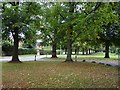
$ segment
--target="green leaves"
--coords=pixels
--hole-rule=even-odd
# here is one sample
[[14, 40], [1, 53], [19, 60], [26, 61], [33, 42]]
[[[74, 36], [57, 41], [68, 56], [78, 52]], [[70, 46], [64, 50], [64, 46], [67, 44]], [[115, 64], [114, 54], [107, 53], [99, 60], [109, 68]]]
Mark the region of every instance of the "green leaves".
[[[23, 38], [27, 39], [24, 41], [30, 42], [30, 43], [34, 41], [35, 41], [36, 37], [34, 37], [36, 33], [35, 26], [36, 23], [35, 23], [37, 20], [38, 19], [41, 20], [38, 18], [37, 18], [37, 14], [38, 16], [41, 12], [41, 5], [40, 7], [39, 3], [33, 2], [28, 2], [20, 3], [19, 5], [17, 4], [13, 5], [14, 3], [14, 1], [11, 5], [11, 3], [4, 3], [4, 7], [3, 5], [4, 9], [2, 15], [3, 19], [2, 17], [3, 21], [2, 19], [3, 23], [3, 30], [2, 32], [4, 33], [1, 33], [5, 36], [3, 37], [7, 37], [4, 35], [8, 35], [8, 39], [10, 34], [10, 33], [14, 33], [14, 28], [17, 27], [18, 27], [19, 35], [20, 38], [20, 34], [24, 34], [26, 36], [21, 38]], [[31, 37], [31, 39], [28, 38]]]
[[[118, 22], [119, 16], [119, 6], [118, 8], [119, 3], [102, 3], [101, 1], [101, 4], [95, 2], [89, 3], [91, 2], [85, 3], [81, 3], [71, 2], [73, 3], [64, 2], [46, 3], [48, 4], [33, 2], [23, 2], [25, 3], [20, 3], [20, 5], [14, 5], [10, 3], [5, 3], [4, 7], [3, 16], [3, 31], [4, 37], [8, 36], [9, 38], [10, 33], [13, 32], [15, 27], [18, 27], [19, 29], [19, 34], [23, 34], [25, 35], [24, 39], [29, 42], [29, 38], [30, 36], [33, 40], [30, 40], [30, 42], [33, 41], [32, 42], [36, 40], [34, 39], [40, 38], [45, 39], [42, 41], [49, 42], [49, 40], [58, 42], [59, 43], [61, 42], [65, 44], [68, 37], [69, 27], [72, 26], [72, 41], [80, 42], [82, 43], [91, 41], [90, 42], [90, 44], [93, 40], [93, 42], [97, 42], [96, 38], [99, 39], [101, 38], [98, 35], [99, 32], [103, 32], [103, 25], [108, 25], [109, 23], [118, 25], [116, 24], [120, 23]], [[40, 31], [41, 32], [41, 36], [37, 36], [36, 33], [36, 31]], [[95, 7], [99, 5], [100, 5], [97, 9]], [[119, 29], [115, 31], [119, 33]]]

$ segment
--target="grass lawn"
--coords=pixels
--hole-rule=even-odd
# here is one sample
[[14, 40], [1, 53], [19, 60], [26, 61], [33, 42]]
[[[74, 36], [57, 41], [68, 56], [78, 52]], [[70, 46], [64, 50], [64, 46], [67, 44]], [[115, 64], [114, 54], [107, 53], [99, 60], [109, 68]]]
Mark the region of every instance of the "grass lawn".
[[[89, 60], [118, 60], [118, 55], [114, 53], [110, 53], [110, 58], [104, 58], [104, 53], [98, 52], [99, 53], [95, 53], [88, 55], [77, 55], [77, 59], [79, 59], [84, 60], [82, 59]], [[59, 59], [60, 58], [66, 58], [68, 56], [64, 55], [57, 55]], [[73, 60], [74, 59], [76, 55], [72, 55]], [[47, 55], [47, 57], [51, 57], [51, 55]]]
[[[89, 60], [118, 60], [118, 55], [114, 53], [110, 53], [110, 58], [104, 58], [104, 53], [98, 52], [99, 53], [95, 53], [88, 55], [77, 55], [77, 59], [79, 59], [84, 60], [82, 59]], [[64, 59], [68, 56], [66, 55], [57, 55], [59, 59], [62, 58], [60, 59]], [[21, 56], [29, 56], [27, 57], [31, 56], [35, 56], [35, 54], [29, 54], [25, 55], [18, 55]], [[41, 55], [46, 57], [49, 58], [53, 55]], [[74, 59], [76, 55], [72, 55], [73, 60]], [[1, 57], [1, 56], [0, 55], [0, 57]]]
[[[118, 60], [118, 55], [114, 54], [116, 53], [111, 53], [109, 54], [110, 58], [104, 58], [105, 54], [104, 56], [104, 53], [93, 53], [95, 54], [87, 55], [78, 55], [78, 58], [81, 59], [87, 59], [91, 60], [89, 59], [94, 60], [92, 59], [99, 60]], [[75, 57], [74, 55], [73, 58]]]
[[118, 88], [118, 68], [120, 67], [116, 67], [103, 65], [91, 63], [81, 62], [72, 62], [74, 63], [66, 62], [55, 62], [33, 61], [28, 61], [19, 64], [3, 62], [2, 65], [2, 78], [3, 88]]

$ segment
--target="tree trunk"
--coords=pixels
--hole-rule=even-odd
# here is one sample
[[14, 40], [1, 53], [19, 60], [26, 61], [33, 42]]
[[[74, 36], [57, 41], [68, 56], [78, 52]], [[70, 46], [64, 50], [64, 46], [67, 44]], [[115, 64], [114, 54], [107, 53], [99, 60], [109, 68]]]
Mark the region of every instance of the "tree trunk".
[[85, 53], [86, 51], [86, 55], [88, 55], [88, 50], [86, 49]]
[[94, 53], [97, 53], [97, 50], [95, 46], [94, 49]]
[[[71, 59], [72, 51], [72, 36], [73, 24], [69, 23], [69, 26], [67, 32], [68, 36], [67, 43], [67, 55], [66, 62], [73, 62], [72, 57]], [[71, 15], [74, 13], [75, 3], [73, 2], [69, 2], [69, 14], [70, 12], [69, 21], [70, 22], [75, 18]]]
[[77, 49], [77, 54], [79, 54], [79, 46]]
[[67, 48], [65, 48], [65, 54], [67, 54]]
[[70, 27], [70, 30], [68, 32], [68, 37], [67, 50], [67, 57], [65, 62], [73, 62], [72, 57], [71, 59], [72, 51], [72, 29]]
[[110, 47], [109, 43], [110, 44], [109, 40], [106, 40], [105, 45], [105, 57], [103, 58], [110, 58], [109, 55], [109, 45]]
[[85, 55], [84, 51], [84, 47], [82, 50], [82, 55]]
[[12, 61], [9, 62], [21, 62], [18, 57], [18, 45], [19, 41], [18, 36], [18, 28], [16, 26], [15, 28], [13, 37], [14, 41], [14, 45], [13, 50]]
[[52, 47], [52, 58], [57, 58], [56, 51], [56, 44], [57, 43], [53, 42]]
[[75, 56], [77, 53], [77, 49], [75, 47]]
[[91, 54], [91, 49], [89, 49], [89, 54]]

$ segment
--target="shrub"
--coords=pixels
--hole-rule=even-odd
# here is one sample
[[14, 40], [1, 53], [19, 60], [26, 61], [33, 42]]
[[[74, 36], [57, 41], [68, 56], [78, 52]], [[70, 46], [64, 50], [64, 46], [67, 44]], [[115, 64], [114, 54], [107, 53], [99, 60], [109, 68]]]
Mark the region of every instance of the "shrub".
[[[2, 43], [2, 55], [9, 56], [11, 56], [13, 51], [13, 46], [10, 42], [6, 41], [7, 42]], [[19, 47], [18, 52], [19, 55], [30, 54], [37, 54], [37, 51], [35, 49], [31, 48], [20, 48]]]
[[47, 55], [51, 55], [52, 51], [50, 50], [40, 50], [40, 54], [44, 55], [49, 54]]
[[19, 50], [18, 51], [19, 55], [32, 54], [37, 54], [37, 51], [33, 48], [19, 48]]
[[[52, 53], [52, 51], [50, 50], [40, 50], [40, 54], [43, 55], [43, 54], [46, 55], [46, 54], [51, 55]], [[60, 51], [58, 50], [56, 50], [57, 55], [61, 54], [60, 53]]]
[[2, 43], [2, 55], [11, 56], [12, 54], [13, 49], [13, 45], [9, 42], [6, 42]]

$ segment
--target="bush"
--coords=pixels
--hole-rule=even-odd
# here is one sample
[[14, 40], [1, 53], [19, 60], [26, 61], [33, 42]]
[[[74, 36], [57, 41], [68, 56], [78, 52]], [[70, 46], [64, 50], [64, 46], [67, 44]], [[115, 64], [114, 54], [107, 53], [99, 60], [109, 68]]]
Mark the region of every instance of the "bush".
[[[13, 51], [13, 46], [10, 42], [6, 41], [7, 42], [2, 43], [2, 55], [9, 56], [11, 56]], [[31, 48], [20, 48], [19, 47], [18, 52], [19, 55], [32, 54], [37, 54], [37, 51], [35, 49]]]
[[37, 54], [37, 51], [33, 48], [19, 48], [19, 50], [18, 51], [19, 55], [32, 54]]
[[[40, 50], [40, 54], [43, 55], [47, 55], [45, 54], [52, 55], [52, 51], [50, 50]], [[60, 51], [58, 50], [56, 50], [57, 55], [61, 54], [60, 53]]]
[[119, 47], [118, 52], [120, 55], [120, 49]]
[[13, 45], [9, 42], [6, 42], [2, 43], [2, 55], [9, 56], [11, 56], [13, 51]]
[[51, 52], [53, 51], [49, 50], [40, 50], [40, 54], [43, 55], [47, 55], [45, 54], [51, 55]]

